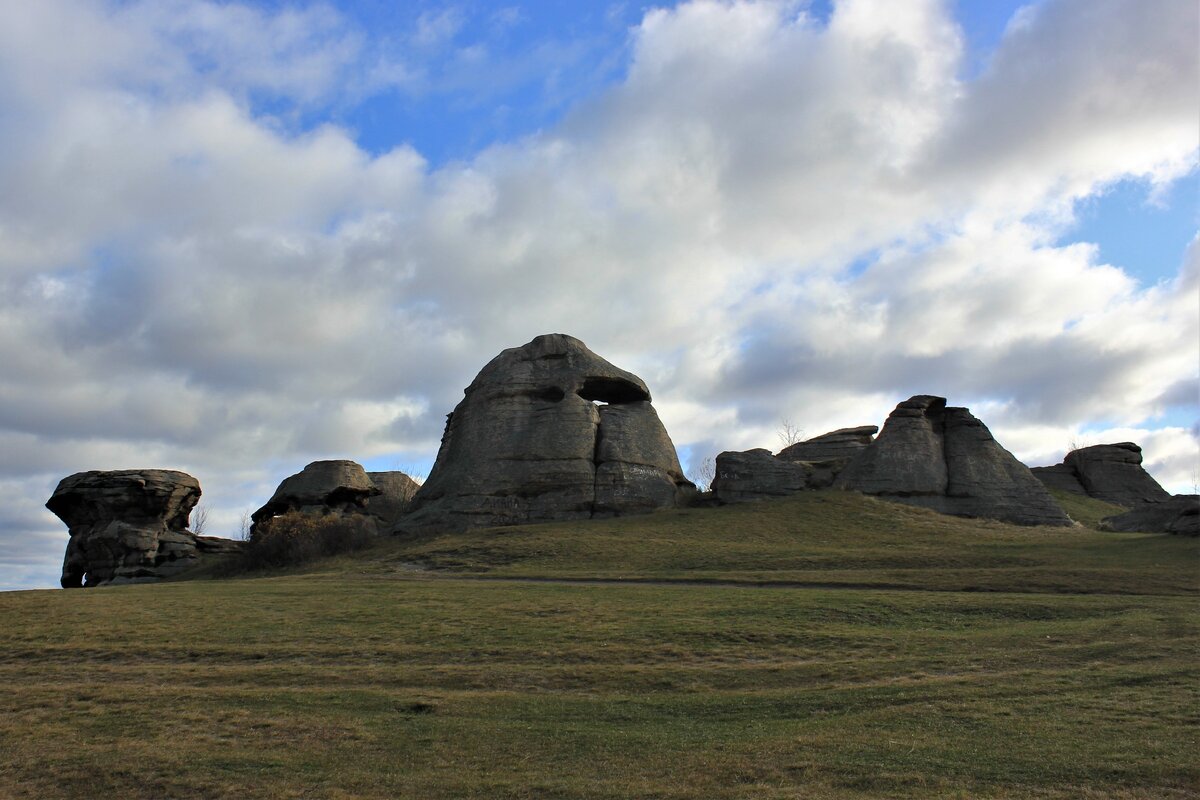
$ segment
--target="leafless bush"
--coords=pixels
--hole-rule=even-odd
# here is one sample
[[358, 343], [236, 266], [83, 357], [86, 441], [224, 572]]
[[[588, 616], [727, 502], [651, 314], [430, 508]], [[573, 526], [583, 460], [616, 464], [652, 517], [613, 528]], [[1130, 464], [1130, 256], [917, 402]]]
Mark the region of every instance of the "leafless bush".
[[715, 476], [715, 460], [711, 457], [705, 457], [700, 464], [699, 467], [693, 468], [692, 473], [689, 477], [692, 482], [696, 485], [698, 491], [703, 492], [710, 491], [712, 482]]
[[360, 516], [318, 515], [290, 512], [258, 524], [249, 539], [244, 552], [247, 568], [281, 567], [302, 564], [313, 560], [359, 549], [366, 546], [376, 535], [375, 526], [367, 518]]
[[804, 433], [803, 428], [796, 426], [789, 420], [785, 418], [781, 420], [779, 429], [777, 435], [781, 442], [784, 448], [803, 441]]
[[189, 527], [192, 533], [199, 535], [203, 535], [208, 527], [209, 515], [209, 507], [205, 504], [201, 503], [195, 507], [191, 513]]

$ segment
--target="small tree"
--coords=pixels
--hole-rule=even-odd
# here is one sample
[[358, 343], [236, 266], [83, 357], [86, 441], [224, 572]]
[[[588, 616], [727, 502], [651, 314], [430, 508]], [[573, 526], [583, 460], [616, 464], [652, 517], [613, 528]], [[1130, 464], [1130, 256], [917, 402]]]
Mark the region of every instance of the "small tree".
[[797, 443], [803, 441], [804, 429], [794, 425], [788, 418], [783, 418], [780, 423], [780, 427], [777, 433], [783, 447], [787, 447]]
[[712, 483], [715, 477], [715, 460], [711, 457], [705, 457], [698, 467], [693, 468], [692, 473], [689, 477], [696, 486], [699, 491], [704, 492], [710, 491]]
[[195, 507], [191, 514], [190, 523], [190, 528], [191, 532], [197, 535], [203, 535], [208, 527], [209, 515], [209, 507], [205, 504], [201, 503]]

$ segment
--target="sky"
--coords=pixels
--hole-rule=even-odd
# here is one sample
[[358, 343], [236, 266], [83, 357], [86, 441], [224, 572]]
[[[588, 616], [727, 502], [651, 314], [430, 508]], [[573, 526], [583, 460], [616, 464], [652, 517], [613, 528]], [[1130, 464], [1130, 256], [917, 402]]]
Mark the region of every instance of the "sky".
[[200, 479], [210, 535], [238, 536], [242, 515], [264, 504], [280, 480], [318, 458], [351, 458], [371, 468], [428, 473], [448, 413], [489, 358], [545, 332], [566, 332], [645, 380], [687, 471], [724, 449], [777, 448], [784, 424], [811, 436], [841, 427], [881, 423], [899, 400], [925, 392], [970, 408], [1014, 455], [1031, 465], [1057, 463], [1070, 447], [1129, 440], [1142, 444], [1148, 470], [1172, 492], [1194, 492], [1200, 470], [1200, 170], [1200, 12], [1194, 0], [907, 0], [616, 2], [322, 2], [174, 0], [0, 0], [0, 590], [57, 586], [67, 528], [43, 506], [60, 478], [87, 469], [178, 468]]

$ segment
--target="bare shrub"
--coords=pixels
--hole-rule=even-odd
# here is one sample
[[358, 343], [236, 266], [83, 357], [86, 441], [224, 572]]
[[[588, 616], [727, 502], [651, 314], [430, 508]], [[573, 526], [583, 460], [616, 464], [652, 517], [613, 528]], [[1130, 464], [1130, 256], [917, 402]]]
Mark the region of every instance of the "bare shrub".
[[703, 492], [710, 491], [712, 482], [715, 476], [715, 460], [710, 456], [704, 458], [698, 467], [694, 467], [691, 475], [688, 476], [692, 482], [696, 485], [698, 491]]
[[208, 526], [209, 514], [209, 509], [206, 504], [202, 503], [194, 508], [190, 516], [190, 528], [191, 532], [197, 535], [204, 535]]
[[313, 560], [363, 548], [378, 534], [372, 521], [362, 516], [318, 515], [290, 512], [260, 523], [255, 528], [244, 551], [247, 568], [285, 567], [302, 564]]
[[780, 426], [777, 435], [784, 448], [803, 441], [804, 435], [804, 429], [795, 425], [788, 419], [785, 418], [780, 420]]

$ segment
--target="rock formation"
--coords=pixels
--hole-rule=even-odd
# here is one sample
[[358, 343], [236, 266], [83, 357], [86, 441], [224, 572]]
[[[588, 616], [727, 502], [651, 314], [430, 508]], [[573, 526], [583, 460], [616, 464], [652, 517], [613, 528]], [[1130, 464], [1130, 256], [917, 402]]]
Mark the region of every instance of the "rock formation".
[[387, 530], [407, 511], [418, 484], [401, 471], [367, 473], [360, 464], [349, 460], [324, 460], [310, 463], [301, 472], [284, 479], [266, 504], [253, 513], [251, 533], [260, 525], [273, 517], [292, 512], [325, 515], [360, 515], [369, 518], [378, 529]]
[[196, 535], [187, 530], [190, 514], [202, 493], [197, 479], [179, 471], [148, 469], [144, 470], [92, 471], [75, 474], [61, 480], [46, 506], [68, 525], [70, 535], [60, 584], [65, 588], [115, 583], [151, 581], [169, 577], [196, 565], [204, 554], [230, 554], [240, 549], [240, 542]]
[[836, 430], [786, 447], [777, 454], [778, 458], [787, 461], [822, 462], [839, 460], [849, 462], [871, 443], [879, 428], [875, 424]]
[[378, 519], [382, 530], [388, 530], [410, 509], [412, 500], [419, 488], [419, 484], [403, 471], [377, 471], [365, 473], [379, 493], [368, 497], [365, 504], [368, 513]]
[[446, 529], [613, 516], [676, 506], [694, 494], [694, 486], [684, 477], [673, 445], [650, 402], [651, 396], [643, 380], [595, 355], [580, 340], [561, 334], [541, 335], [524, 346], [503, 351], [482, 369], [448, 419], [437, 458], [428, 479], [414, 498], [415, 512], [403, 520], [398, 530]]
[[955, 515], [990, 518], [1026, 525], [1071, 525], [1071, 521], [1029, 469], [996, 442], [988, 429], [965, 408], [946, 407], [944, 398], [920, 395], [900, 403], [887, 420], [879, 436], [839, 473], [834, 485]]
[[1172, 497], [1142, 467], [1142, 450], [1136, 443], [1121, 443], [1096, 445], [1075, 450], [1067, 454], [1062, 464], [1049, 467], [1033, 468], [1032, 473], [1049, 487], [1067, 490], [1130, 508], [1144, 502], [1160, 502]]
[[1161, 532], [1191, 536], [1200, 536], [1200, 495], [1173, 495], [1164, 500], [1143, 502], [1137, 505], [1130, 511], [1103, 519], [1100, 524], [1101, 529], [1114, 531], [1133, 532]]
[[809, 462], [796, 462], [784, 460], [773, 455], [767, 449], [755, 449], [741, 452], [727, 451], [717, 455], [712, 491], [720, 503], [733, 503], [788, 495], [809, 489], [827, 487], [833, 483], [834, 474], [826, 469], [822, 474]]

